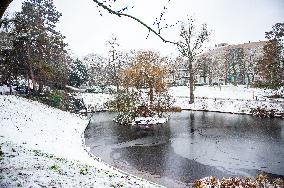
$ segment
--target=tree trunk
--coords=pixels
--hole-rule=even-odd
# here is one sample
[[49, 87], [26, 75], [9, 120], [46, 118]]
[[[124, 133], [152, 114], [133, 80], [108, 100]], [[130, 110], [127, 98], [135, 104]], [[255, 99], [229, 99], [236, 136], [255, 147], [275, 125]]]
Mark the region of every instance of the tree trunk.
[[10, 79], [9, 88], [9, 94], [12, 95], [12, 81]]
[[247, 89], [249, 87], [250, 83], [250, 74], [247, 74]]
[[150, 91], [149, 92], [150, 104], [150, 108], [154, 107], [153, 106], [153, 87], [151, 83], [149, 86]]
[[237, 86], [237, 74], [235, 66], [233, 66], [233, 79], [234, 77], [233, 85], [236, 86]]
[[206, 84], [206, 78], [207, 78], [204, 74], [203, 79], [203, 83]]
[[31, 63], [27, 63], [29, 64], [29, 69], [30, 77], [32, 81], [33, 89], [33, 95], [35, 93], [36, 89], [35, 90], [36, 83], [34, 74], [33, 69]]
[[190, 99], [189, 104], [195, 103], [194, 102], [194, 95], [193, 90], [194, 92], [193, 88], [194, 90], [194, 83], [193, 74], [192, 65], [192, 61], [189, 60], [189, 74], [190, 72], [189, 77], [190, 92]]
[[224, 82], [225, 80], [225, 85], [227, 85], [228, 74], [228, 70], [227, 61], [225, 64], [225, 75]]
[[29, 75], [30, 74], [26, 73], [26, 82], [25, 93], [27, 96], [30, 92], [29, 81]]
[[207, 81], [209, 81], [208, 83], [211, 87], [212, 85], [212, 83], [213, 75], [211, 71], [209, 75], [209, 80]]
[[241, 84], [245, 85], [246, 83], [245, 79], [246, 75], [245, 77], [245, 71], [243, 71], [242, 80], [243, 78], [243, 83]]
[[43, 82], [41, 81], [39, 81], [39, 86], [37, 94], [40, 95], [43, 91]]

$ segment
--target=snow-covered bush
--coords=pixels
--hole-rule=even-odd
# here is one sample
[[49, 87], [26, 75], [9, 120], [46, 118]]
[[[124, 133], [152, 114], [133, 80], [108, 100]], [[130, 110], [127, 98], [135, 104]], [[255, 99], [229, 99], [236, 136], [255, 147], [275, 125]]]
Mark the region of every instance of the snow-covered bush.
[[273, 109], [268, 109], [265, 107], [255, 107], [257, 108], [252, 108], [250, 112], [252, 114], [256, 116], [263, 117], [275, 117], [275, 111], [277, 110]]
[[138, 98], [137, 92], [130, 92], [126, 90], [120, 90], [114, 95], [113, 100], [109, 102], [108, 107], [110, 111], [124, 112], [128, 112], [135, 111], [137, 107], [138, 103], [138, 101], [137, 96]]
[[[114, 100], [109, 103], [109, 109], [112, 111], [116, 111], [120, 113], [114, 118], [114, 121], [120, 124], [130, 124], [134, 125], [137, 120], [141, 123], [142, 122], [147, 122], [147, 124], [154, 124], [158, 123], [161, 124], [161, 122], [165, 123], [169, 116], [164, 113], [168, 112], [173, 109], [172, 107], [173, 101], [171, 96], [166, 93], [159, 96], [155, 96], [154, 104], [146, 103], [142, 98], [143, 94], [139, 94], [136, 92], [132, 92], [124, 90], [115, 95]], [[141, 117], [144, 121], [140, 121]]]
[[119, 112], [119, 114], [115, 117], [114, 121], [120, 124], [130, 124], [134, 119], [136, 115], [137, 105], [138, 105], [137, 94], [136, 92], [128, 92], [125, 90], [120, 90], [114, 97], [112, 101], [109, 102], [108, 107], [109, 110]]
[[163, 113], [170, 111], [173, 105], [174, 101], [174, 99], [169, 94], [167, 91], [164, 91], [155, 96], [155, 98], [152, 109], [156, 112], [159, 117], [162, 117], [163, 115]]
[[53, 90], [53, 91], [40, 94], [41, 95], [25, 95], [25, 97], [45, 104], [52, 107], [60, 109], [66, 111], [74, 112], [78, 112], [83, 109], [85, 109], [85, 105], [83, 104], [82, 100], [78, 99], [71, 94], [66, 92], [62, 90]]
[[134, 112], [119, 112], [117, 116], [114, 119], [115, 122], [120, 124], [123, 125], [128, 125], [132, 123], [135, 119], [136, 113]]
[[202, 179], [198, 180], [195, 181], [194, 186], [196, 188], [212, 187], [221, 188], [226, 187], [245, 188], [243, 187], [250, 188], [281, 188], [284, 186], [284, 182], [282, 178], [273, 179], [271, 182], [268, 177], [268, 176], [264, 174], [257, 175], [254, 181], [252, 178], [248, 177], [241, 178], [237, 177], [226, 178], [218, 179], [214, 177], [206, 177]]

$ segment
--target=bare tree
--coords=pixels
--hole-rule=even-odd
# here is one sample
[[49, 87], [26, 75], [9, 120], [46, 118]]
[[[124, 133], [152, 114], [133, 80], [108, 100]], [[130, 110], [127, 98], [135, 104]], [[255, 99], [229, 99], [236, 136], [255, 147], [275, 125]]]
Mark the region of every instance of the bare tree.
[[107, 66], [108, 64], [108, 59], [98, 54], [89, 54], [83, 58], [83, 61], [87, 66], [89, 74], [88, 79], [89, 77], [88, 84], [90, 86], [99, 86], [103, 87], [107, 85], [108, 79], [108, 71], [107, 71], [109, 67]]
[[201, 83], [206, 84], [207, 84], [209, 79], [209, 81], [210, 86], [212, 83], [212, 60], [211, 58], [206, 56], [207, 55], [201, 55], [201, 57], [199, 57], [194, 65], [194, 74], [197, 75], [198, 75], [203, 78], [203, 82], [202, 80]]
[[[113, 6], [114, 5], [116, 1], [109, 1], [107, 4], [107, 1], [105, 1], [93, 0], [93, 2], [97, 4], [97, 8], [99, 9], [101, 15], [102, 15], [101, 11], [102, 9], [106, 11], [110, 14], [115, 15], [119, 17], [125, 17], [135, 21], [143, 26], [147, 29], [148, 29], [149, 33], [152, 33], [157, 36], [165, 43], [169, 43], [177, 45], [177, 43], [166, 39], [161, 35], [161, 31], [164, 29], [174, 26], [180, 22], [173, 23], [175, 24], [170, 24], [170, 25], [166, 23], [164, 24], [161, 22], [165, 21], [164, 16], [165, 15], [167, 10], [166, 6], [164, 6], [163, 10], [153, 24], [154, 27], [152, 27], [147, 24], [140, 19], [125, 12], [129, 9], [128, 5], [117, 10], [114, 9]], [[170, 2], [170, 0], [167, 1]], [[154, 28], [155, 26], [156, 28], [156, 29]]]
[[109, 63], [109, 84], [114, 84], [116, 87], [117, 92], [119, 92], [119, 90], [120, 80], [118, 75], [121, 70], [121, 65], [119, 47], [120, 45], [116, 36], [114, 35], [113, 35], [110, 40], [107, 41], [107, 44], [106, 44], [109, 50], [108, 49]]
[[253, 49], [248, 49], [246, 54], [245, 52], [244, 60], [245, 72], [245, 73], [247, 88], [248, 88], [250, 84], [254, 82], [255, 68], [256, 67], [255, 63], [258, 59], [258, 57], [256, 55], [256, 49], [251, 48]]
[[190, 95], [190, 104], [194, 102], [194, 95], [193, 91], [194, 85], [194, 74], [193, 67], [192, 65], [196, 58], [200, 53], [202, 53], [205, 42], [207, 42], [209, 38], [210, 33], [207, 28], [207, 24], [202, 24], [201, 29], [197, 32], [195, 25], [195, 20], [191, 17], [187, 18], [187, 22], [182, 24], [181, 27], [180, 36], [180, 40], [177, 45], [178, 49], [182, 56], [184, 56], [187, 60], [189, 75]]
[[226, 53], [226, 57], [227, 75], [226, 79], [231, 83], [236, 86], [238, 84], [244, 84], [245, 79], [244, 77], [245, 73], [244, 56], [244, 52], [243, 48], [236, 47], [238, 48], [229, 48]]

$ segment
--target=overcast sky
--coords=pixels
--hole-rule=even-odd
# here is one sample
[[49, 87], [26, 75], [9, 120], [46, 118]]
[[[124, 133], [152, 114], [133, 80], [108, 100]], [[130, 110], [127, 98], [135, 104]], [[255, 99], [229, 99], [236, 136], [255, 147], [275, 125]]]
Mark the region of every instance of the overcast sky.
[[[158, 17], [164, 5], [168, 5], [168, 11], [166, 17], [166, 22], [170, 24], [174, 23], [178, 20], [185, 20], [188, 15], [194, 16], [198, 23], [207, 23], [212, 32], [210, 40], [210, 45], [226, 42], [230, 44], [236, 44], [251, 41], [255, 41], [264, 40], [264, 32], [271, 30], [272, 25], [278, 22], [284, 22], [284, 0], [172, 0], [167, 4], [167, 0], [123, 0], [123, 2], [130, 2], [129, 4], [135, 6], [127, 12], [138, 17], [150, 25], [154, 22], [155, 18]], [[121, 18], [105, 13], [101, 17], [95, 4], [92, 0], [54, 0], [55, 5], [59, 11], [63, 14], [58, 25], [58, 29], [66, 36], [66, 41], [69, 45], [69, 47], [74, 54], [80, 57], [90, 53], [107, 53], [106, 42], [113, 33], [118, 37], [122, 50], [139, 49], [151, 49], [160, 51], [164, 55], [177, 53], [175, 47], [169, 44], [163, 44], [160, 39], [153, 35], [146, 39], [147, 34], [147, 30], [134, 21], [125, 18]], [[178, 40], [178, 35], [179, 27], [176, 27], [162, 31], [163, 36], [170, 40]], [[9, 13], [20, 9], [22, 0], [14, 0], [9, 9]]]

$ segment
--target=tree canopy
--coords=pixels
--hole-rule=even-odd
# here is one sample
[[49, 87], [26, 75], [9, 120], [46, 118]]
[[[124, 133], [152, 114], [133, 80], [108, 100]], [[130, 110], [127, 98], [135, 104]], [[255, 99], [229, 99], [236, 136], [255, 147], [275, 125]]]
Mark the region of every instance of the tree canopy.
[[265, 36], [268, 40], [267, 44], [264, 46], [263, 51], [264, 51], [263, 56], [259, 61], [257, 66], [257, 70], [260, 75], [264, 78], [265, 83], [265, 87], [274, 88], [281, 87], [284, 83], [284, 23], [277, 23], [273, 26], [271, 31], [265, 33]]
[[9, 36], [10, 44], [7, 48], [1, 50], [2, 63], [8, 68], [2, 70], [2, 74], [6, 76], [6, 80], [18, 79], [17, 77], [22, 76], [28, 80], [32, 79], [32, 86], [33, 90], [42, 90], [43, 85], [48, 85], [54, 87], [62, 87], [66, 84], [67, 78], [67, 69], [68, 57], [66, 49], [67, 44], [64, 43], [64, 37], [60, 32], [56, 31], [56, 23], [58, 22], [61, 15], [54, 7], [53, 1], [47, 0], [27, 0], [22, 5], [22, 10], [16, 13], [14, 19], [18, 21], [13, 23], [6, 32], [7, 36]]

